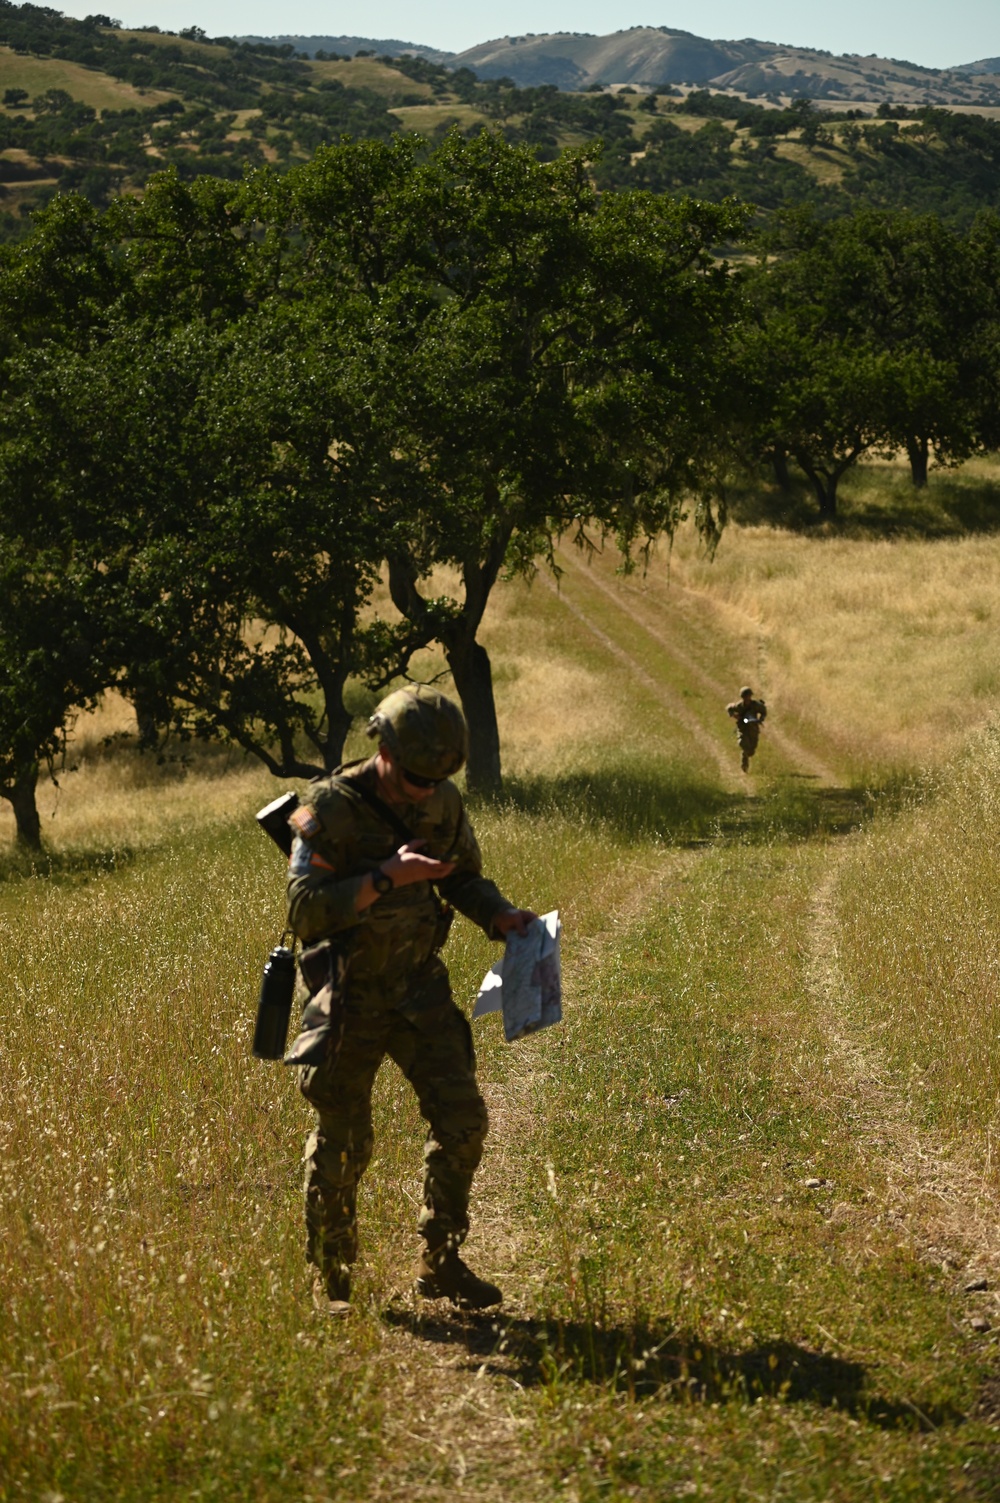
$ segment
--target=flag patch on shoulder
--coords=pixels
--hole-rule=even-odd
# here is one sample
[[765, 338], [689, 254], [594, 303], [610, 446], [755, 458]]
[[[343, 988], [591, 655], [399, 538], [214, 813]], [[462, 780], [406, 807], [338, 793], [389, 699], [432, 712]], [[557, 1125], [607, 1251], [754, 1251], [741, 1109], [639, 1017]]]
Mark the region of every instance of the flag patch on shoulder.
[[319, 831], [320, 824], [312, 810], [306, 806], [301, 806], [292, 813], [289, 821], [303, 838], [309, 839]]

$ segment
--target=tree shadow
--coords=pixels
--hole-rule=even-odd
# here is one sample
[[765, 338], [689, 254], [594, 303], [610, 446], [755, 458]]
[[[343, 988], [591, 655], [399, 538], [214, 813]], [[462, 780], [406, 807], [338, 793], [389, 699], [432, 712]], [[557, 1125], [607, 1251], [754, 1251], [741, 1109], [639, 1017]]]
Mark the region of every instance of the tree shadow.
[[842, 536], [880, 540], [905, 537], [930, 541], [950, 539], [972, 534], [987, 535], [1000, 531], [1000, 485], [982, 481], [976, 486], [943, 476], [935, 487], [905, 496], [894, 490], [882, 497], [865, 494], [853, 497], [845, 507], [839, 527]]
[[820, 836], [844, 836], [856, 830], [872, 817], [879, 799], [870, 789], [860, 785], [833, 787], [819, 784], [813, 774], [790, 773], [776, 779], [758, 794], [736, 801], [718, 823], [718, 838], [745, 844], [769, 844], [776, 840], [803, 841]]
[[809, 774], [784, 774], [747, 793], [732, 793], [683, 772], [667, 767], [658, 772], [618, 769], [571, 772], [565, 775], [512, 778], [506, 783], [503, 803], [530, 817], [555, 816], [589, 826], [602, 825], [628, 840], [655, 839], [677, 846], [699, 846], [722, 841], [763, 844], [779, 839], [804, 840], [819, 835], [843, 835], [870, 819], [881, 795], [864, 786], [837, 787], [817, 786], [818, 780]]
[[967, 1417], [955, 1405], [919, 1405], [904, 1398], [891, 1398], [873, 1391], [863, 1364], [784, 1341], [761, 1343], [744, 1350], [731, 1350], [700, 1339], [696, 1334], [647, 1324], [605, 1328], [587, 1322], [528, 1319], [487, 1313], [430, 1311], [393, 1305], [381, 1312], [386, 1323], [426, 1341], [466, 1352], [468, 1369], [509, 1378], [524, 1388], [555, 1387], [561, 1384], [595, 1384], [639, 1398], [655, 1395], [675, 1402], [704, 1404], [751, 1403], [766, 1398], [838, 1409], [883, 1429], [931, 1430], [961, 1423]]
[[602, 824], [628, 839], [661, 838], [675, 844], [700, 843], [713, 837], [719, 820], [743, 799], [684, 769], [665, 766], [651, 770], [626, 767], [575, 771], [553, 776], [513, 777], [506, 780], [503, 802], [520, 813], [535, 817], [554, 815], [587, 825]]
[[787, 490], [763, 479], [733, 486], [727, 501], [731, 520], [746, 526], [771, 527], [801, 533], [828, 535], [866, 541], [909, 538], [930, 541], [951, 539], [972, 534], [988, 535], [1000, 531], [1000, 482], [959, 472], [933, 472], [925, 489], [914, 489], [906, 473], [890, 467], [867, 466], [845, 477], [835, 520], [821, 518], [812, 488], [801, 477], [793, 476]]
[[116, 872], [133, 864], [137, 853], [130, 847], [120, 846], [110, 849], [67, 851], [26, 851], [16, 846], [0, 854], [0, 883], [37, 879], [82, 881]]

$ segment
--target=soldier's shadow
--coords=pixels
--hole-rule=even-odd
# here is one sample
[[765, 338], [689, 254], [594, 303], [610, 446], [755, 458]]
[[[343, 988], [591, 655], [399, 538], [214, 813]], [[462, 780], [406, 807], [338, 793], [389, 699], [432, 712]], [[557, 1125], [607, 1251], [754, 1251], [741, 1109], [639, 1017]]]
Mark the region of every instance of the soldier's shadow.
[[534, 1320], [494, 1313], [443, 1313], [393, 1305], [382, 1313], [387, 1323], [410, 1332], [416, 1338], [454, 1348], [465, 1348], [468, 1370], [505, 1377], [525, 1388], [577, 1383], [602, 1385], [640, 1397], [651, 1395], [686, 1403], [752, 1402], [764, 1398], [836, 1408], [884, 1429], [932, 1430], [963, 1420], [962, 1411], [939, 1405], [921, 1406], [903, 1399], [890, 1399], [872, 1389], [864, 1365], [789, 1342], [762, 1343], [744, 1350], [729, 1350], [686, 1332], [658, 1330], [652, 1326], [602, 1328], [586, 1322]]

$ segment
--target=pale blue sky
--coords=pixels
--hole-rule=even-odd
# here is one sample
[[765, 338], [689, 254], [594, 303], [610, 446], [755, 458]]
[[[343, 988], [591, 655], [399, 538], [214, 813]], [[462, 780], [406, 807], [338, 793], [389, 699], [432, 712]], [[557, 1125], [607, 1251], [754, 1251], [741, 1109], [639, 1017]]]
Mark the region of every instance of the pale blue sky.
[[[174, 30], [196, 24], [212, 35], [232, 34], [355, 35], [377, 38], [398, 38], [454, 51], [503, 35], [565, 30], [605, 33], [636, 25], [666, 25], [720, 40], [747, 37], [843, 52], [875, 53], [938, 68], [1000, 55], [1000, 0], [839, 0], [823, 5], [796, 0], [628, 0], [505, 0], [492, 7], [475, 7], [457, 0], [275, 0], [104, 0], [108, 12], [128, 25], [155, 24]], [[102, 8], [101, 0], [70, 1], [60, 7], [69, 15], [82, 16]]]

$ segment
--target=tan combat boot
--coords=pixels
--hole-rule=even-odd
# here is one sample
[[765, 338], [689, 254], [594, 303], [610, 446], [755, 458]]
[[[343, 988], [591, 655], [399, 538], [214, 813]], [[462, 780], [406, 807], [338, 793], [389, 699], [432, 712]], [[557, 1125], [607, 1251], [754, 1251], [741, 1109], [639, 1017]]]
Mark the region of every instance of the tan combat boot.
[[502, 1303], [502, 1292], [497, 1286], [476, 1276], [460, 1257], [456, 1248], [447, 1246], [435, 1250], [427, 1249], [420, 1260], [417, 1273], [416, 1288], [418, 1294], [427, 1299], [446, 1298], [459, 1309], [481, 1309]]
[[343, 1317], [350, 1313], [350, 1269], [342, 1263], [336, 1270], [329, 1272], [325, 1277], [319, 1270], [315, 1275], [312, 1291], [312, 1300], [315, 1310], [322, 1315], [334, 1317]]

